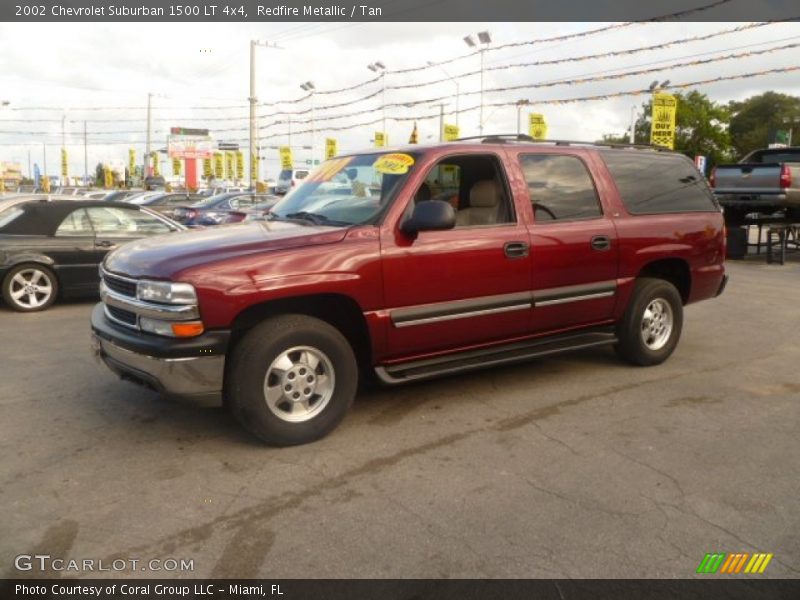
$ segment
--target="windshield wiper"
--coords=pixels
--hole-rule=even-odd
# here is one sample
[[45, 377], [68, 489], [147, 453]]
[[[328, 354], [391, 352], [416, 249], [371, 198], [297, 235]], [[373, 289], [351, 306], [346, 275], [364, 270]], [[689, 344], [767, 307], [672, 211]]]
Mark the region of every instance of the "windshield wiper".
[[351, 223], [332, 220], [324, 215], [316, 213], [304, 211], [299, 211], [285, 215], [286, 218], [291, 219], [295, 219], [309, 222], [315, 225], [346, 226], [351, 225]]

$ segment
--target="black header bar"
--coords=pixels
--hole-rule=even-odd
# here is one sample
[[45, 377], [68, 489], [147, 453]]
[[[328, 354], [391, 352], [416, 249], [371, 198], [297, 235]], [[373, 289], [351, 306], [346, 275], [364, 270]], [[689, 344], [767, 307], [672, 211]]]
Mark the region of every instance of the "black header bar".
[[626, 0], [472, 0], [167, 0], [18, 0], [3, 0], [0, 4], [0, 21], [13, 22], [362, 22], [602, 22], [670, 20], [718, 22], [747, 21], [771, 21], [795, 19], [800, 15], [800, 8], [795, 0]]

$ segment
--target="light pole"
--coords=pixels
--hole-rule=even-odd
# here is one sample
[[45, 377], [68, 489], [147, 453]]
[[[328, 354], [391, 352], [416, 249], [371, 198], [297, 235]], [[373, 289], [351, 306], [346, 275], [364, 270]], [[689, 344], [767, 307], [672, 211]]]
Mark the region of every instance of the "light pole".
[[145, 187], [145, 180], [149, 174], [149, 170], [148, 166], [150, 159], [151, 136], [152, 118], [152, 101], [153, 93], [148, 93], [147, 100], [147, 121], [146, 140], [145, 151], [143, 156], [142, 179], [142, 186]]
[[300, 85], [302, 90], [310, 92], [311, 114], [311, 167], [314, 167], [315, 145], [315, 139], [316, 135], [315, 128], [315, 103], [314, 99], [315, 91], [315, 85], [310, 80]]
[[258, 40], [250, 40], [250, 93], [248, 98], [249, 104], [249, 154], [250, 164], [249, 175], [250, 187], [254, 189], [257, 175], [254, 171], [253, 164], [258, 165], [257, 148], [259, 144], [258, 135], [256, 108], [257, 103], [256, 84], [256, 47], [260, 46], [265, 48], [282, 49], [276, 44]]
[[517, 135], [521, 135], [521, 113], [522, 107], [530, 104], [530, 101], [527, 99], [520, 99], [516, 102], [517, 114]]
[[790, 124], [787, 142], [787, 146], [791, 147], [792, 143], [793, 133], [794, 124], [800, 123], [800, 117], [784, 117], [781, 121], [785, 124]]
[[429, 105], [432, 107], [439, 107], [439, 140], [440, 142], [444, 141], [444, 110], [445, 106], [448, 106], [448, 103], [437, 103]]
[[372, 72], [381, 72], [382, 88], [382, 131], [385, 137], [386, 135], [386, 82], [385, 78], [386, 74], [386, 66], [381, 61], [377, 61], [366, 66]]
[[635, 142], [635, 128], [637, 112], [637, 106], [633, 105], [631, 108], [631, 116], [629, 138], [629, 142], [632, 146]]
[[448, 73], [442, 66], [435, 63], [431, 61], [427, 61], [428, 66], [439, 66], [440, 69], [445, 75], [455, 86], [456, 91], [455, 104], [455, 117], [456, 125], [458, 128], [459, 120], [459, 115], [460, 111], [459, 109], [460, 87], [459, 82]]
[[[480, 98], [479, 121], [479, 135], [483, 135], [483, 117], [484, 95], [484, 56], [485, 52], [492, 40], [489, 31], [483, 31], [478, 33], [477, 32], [478, 41], [481, 45], [480, 52]], [[476, 47], [477, 44], [471, 35], [468, 35], [463, 38], [466, 44], [470, 47]]]

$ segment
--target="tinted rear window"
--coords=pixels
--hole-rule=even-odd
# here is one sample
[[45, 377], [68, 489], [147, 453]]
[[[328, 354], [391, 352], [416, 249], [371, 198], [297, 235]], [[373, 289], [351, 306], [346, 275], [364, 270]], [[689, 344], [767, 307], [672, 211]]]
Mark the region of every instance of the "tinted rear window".
[[291, 180], [292, 176], [292, 171], [290, 170], [282, 170], [279, 175], [278, 178], [280, 180]]
[[607, 166], [618, 188], [622, 201], [630, 214], [652, 214], [713, 211], [718, 210], [712, 194], [704, 178], [687, 157], [678, 154], [656, 153], [635, 150], [627, 151], [606, 151], [601, 150], [600, 154]]
[[772, 163], [795, 162], [800, 162], [800, 150], [792, 150], [788, 151], [784, 150], [760, 150], [752, 153], [745, 158], [742, 162], [749, 163]]

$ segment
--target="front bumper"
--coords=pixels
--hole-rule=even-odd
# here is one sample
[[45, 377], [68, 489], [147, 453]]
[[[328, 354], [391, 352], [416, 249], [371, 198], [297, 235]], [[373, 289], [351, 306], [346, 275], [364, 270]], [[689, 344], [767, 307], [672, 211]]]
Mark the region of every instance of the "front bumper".
[[110, 322], [104, 313], [103, 304], [99, 303], [92, 312], [92, 347], [95, 357], [121, 378], [148, 387], [164, 394], [176, 396], [219, 396], [222, 391], [226, 351], [230, 333], [226, 331], [208, 332], [195, 338], [178, 340], [123, 329]]

